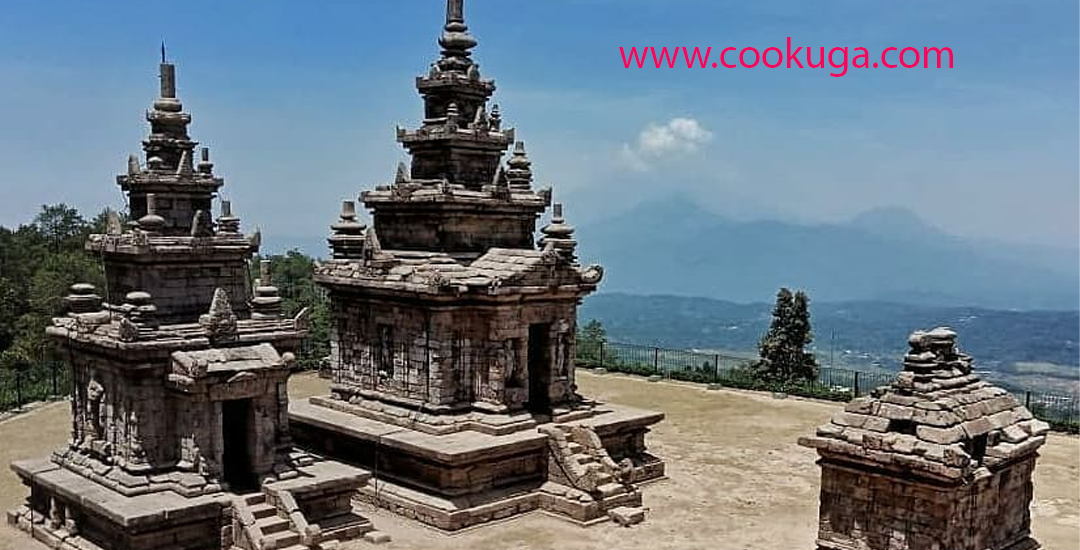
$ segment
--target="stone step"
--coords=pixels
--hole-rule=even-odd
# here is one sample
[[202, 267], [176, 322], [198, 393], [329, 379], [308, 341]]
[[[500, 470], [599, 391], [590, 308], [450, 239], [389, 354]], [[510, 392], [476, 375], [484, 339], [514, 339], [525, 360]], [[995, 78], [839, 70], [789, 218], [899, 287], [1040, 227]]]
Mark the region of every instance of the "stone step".
[[600, 486], [610, 484], [614, 481], [614, 477], [610, 474], [606, 472], [599, 472], [597, 475], [597, 485]]
[[268, 548], [285, 548], [294, 545], [299, 545], [300, 541], [300, 535], [292, 531], [284, 531], [262, 536], [263, 547]]
[[263, 535], [267, 535], [287, 530], [289, 529], [290, 525], [289, 521], [275, 515], [256, 520], [255, 524], [260, 530]]
[[576, 454], [572, 455], [573, 459], [579, 464], [585, 464], [592, 463], [596, 462], [594, 456], [587, 454]]
[[597, 490], [602, 494], [602, 498], [606, 498], [627, 493], [627, 489], [625, 485], [618, 483], [607, 483], [597, 487]]
[[635, 524], [640, 523], [644, 520], [644, 509], [640, 507], [628, 507], [624, 506], [612, 509], [608, 511], [608, 517], [623, 527], [628, 527]]
[[569, 442], [567, 447], [571, 455], [572, 454], [579, 454], [584, 450], [584, 446], [578, 443], [574, 442]]
[[261, 504], [266, 502], [266, 495], [260, 492], [247, 495], [243, 497], [244, 502], [249, 505], [254, 505]]
[[259, 505], [250, 506], [249, 509], [257, 520], [274, 516], [277, 517], [277, 509], [269, 504], [257, 504]]

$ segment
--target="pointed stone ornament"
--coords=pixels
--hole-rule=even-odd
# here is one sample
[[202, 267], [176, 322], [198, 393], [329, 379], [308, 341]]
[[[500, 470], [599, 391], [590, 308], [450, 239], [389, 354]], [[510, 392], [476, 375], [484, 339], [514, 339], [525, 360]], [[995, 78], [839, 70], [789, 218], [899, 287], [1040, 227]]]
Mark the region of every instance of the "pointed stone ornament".
[[193, 167], [191, 155], [189, 151], [186, 150], [182, 152], [177, 169], [177, 175], [184, 176], [190, 176], [193, 172]]
[[407, 183], [410, 179], [407, 166], [405, 162], [399, 162], [397, 166], [395, 177], [395, 184]]
[[123, 229], [120, 217], [118, 213], [111, 209], [106, 210], [106, 234], [113, 236], [120, 235], [123, 233]]
[[[364, 235], [366, 227], [358, 218], [356, 211], [356, 205], [354, 201], [347, 200], [342, 202], [342, 208], [339, 221], [331, 226], [333, 234], [327, 239], [335, 259], [351, 259], [362, 258], [366, 243]], [[404, 163], [399, 166], [399, 177]]]
[[216, 288], [207, 314], [201, 316], [199, 322], [212, 340], [219, 340], [234, 337], [237, 333], [237, 318], [233, 311], [230, 298], [227, 292], [221, 288]]
[[255, 231], [248, 239], [249, 244], [252, 249], [257, 251], [261, 246], [262, 237], [261, 235], [261, 231], [257, 226]]
[[544, 227], [541, 231], [544, 236], [539, 243], [542, 249], [549, 247], [554, 248], [562, 258], [568, 261], [573, 261], [575, 258], [574, 254], [576, 246], [576, 241], [572, 238], [575, 230], [572, 225], [566, 224], [563, 214], [563, 207], [561, 203], [556, 203], [553, 208], [553, 212], [551, 223]]
[[128, 156], [127, 175], [132, 176], [138, 175], [141, 171], [137, 155], [132, 154]]
[[197, 238], [204, 238], [213, 236], [213, 227], [209, 213], [203, 210], [199, 210], [194, 213], [192, 224], [191, 236]]

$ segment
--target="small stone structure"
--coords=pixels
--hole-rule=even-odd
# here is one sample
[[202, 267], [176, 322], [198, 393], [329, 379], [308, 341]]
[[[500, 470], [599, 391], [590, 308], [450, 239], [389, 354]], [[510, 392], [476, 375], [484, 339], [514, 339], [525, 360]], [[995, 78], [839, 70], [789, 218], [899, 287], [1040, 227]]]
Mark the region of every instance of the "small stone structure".
[[76, 284], [66, 299], [68, 315], [55, 319], [46, 332], [69, 362], [73, 377], [71, 441], [46, 459], [15, 462], [11, 467], [31, 490], [26, 504], [8, 513], [8, 521], [51, 548], [71, 550], [251, 550], [324, 548], [371, 531], [371, 522], [351, 512], [351, 497], [371, 474], [294, 450], [289, 433], [287, 383], [294, 350], [306, 333], [307, 312], [283, 318], [266, 262], [252, 296], [248, 263], [259, 246], [259, 235], [243, 236], [227, 201], [216, 224], [210, 220], [211, 201], [224, 181], [215, 175], [205, 147], [197, 164], [193, 159], [196, 143], [186, 135], [190, 119], [175, 96], [175, 67], [162, 59], [160, 95], [147, 115], [152, 131], [143, 144], [147, 159], [144, 167], [133, 154], [118, 182], [127, 195], [133, 222], [125, 229], [115, 213], [110, 213], [107, 234], [92, 236], [86, 246], [105, 266], [106, 291], [102, 297], [92, 285]]
[[1037, 419], [1007, 391], [980, 380], [972, 370], [972, 359], [956, 349], [956, 333], [946, 327], [912, 334], [904, 368], [891, 386], [880, 388], [870, 397], [855, 400], [812, 437], [800, 438], [800, 444], [818, 450], [822, 470], [818, 548], [824, 550], [1032, 550], [1041, 547], [1031, 536], [1029, 507], [1032, 499], [1032, 475], [1039, 447], [1044, 444], [1048, 425]]
[[[453, 530], [539, 508], [583, 522], [614, 518], [624, 524], [642, 520], [637, 482], [662, 477], [664, 463], [645, 451], [645, 433], [664, 415], [589, 401], [576, 393], [574, 359], [577, 308], [582, 298], [595, 290], [604, 272], [600, 266], [580, 266], [576, 260], [574, 232], [558, 203], [538, 242], [534, 242], [537, 219], [551, 204], [551, 188], [534, 189], [531, 162], [512, 128], [504, 128], [499, 106], [487, 106], [496, 84], [482, 77], [470, 51], [477, 44], [464, 23], [462, 0], [448, 0], [441, 56], [416, 83], [425, 107], [421, 128], [397, 131], [398, 141], [411, 153], [412, 166], [399, 165], [393, 182], [363, 193], [361, 199], [374, 218], [370, 227], [358, 219], [355, 202], [346, 201], [329, 241], [333, 258], [316, 266], [315, 280], [328, 290], [331, 303], [331, 395], [290, 404], [290, 422], [298, 445], [371, 469], [377, 479], [362, 487], [361, 498], [441, 529]], [[502, 157], [513, 144], [512, 153], [504, 166]]]

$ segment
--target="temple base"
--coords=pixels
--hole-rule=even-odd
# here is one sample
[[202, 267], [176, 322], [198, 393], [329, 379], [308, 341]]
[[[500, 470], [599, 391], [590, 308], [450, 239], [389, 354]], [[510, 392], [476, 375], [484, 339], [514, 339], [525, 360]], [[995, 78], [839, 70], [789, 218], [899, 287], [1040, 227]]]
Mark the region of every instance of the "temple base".
[[240, 494], [223, 491], [195, 496], [186, 496], [167, 490], [130, 496], [49, 460], [32, 460], [13, 463], [11, 467], [31, 492], [25, 504], [7, 513], [7, 522], [52, 549], [65, 550], [223, 550], [267, 548], [316, 549], [332, 546], [334, 542], [357, 538], [372, 530], [371, 522], [353, 512], [351, 502], [356, 492], [371, 477], [367, 471], [344, 465], [312, 460], [296, 469], [298, 475], [289, 479], [264, 482], [256, 492]]
[[358, 491], [356, 499], [445, 531], [453, 531], [537, 510], [543, 510], [584, 525], [607, 520], [612, 511], [640, 508], [643, 498], [636, 484], [664, 477], [664, 463], [644, 450], [644, 437], [650, 426], [664, 419], [661, 413], [597, 404], [556, 412], [552, 416], [463, 414], [420, 419], [384, 402], [378, 406], [319, 397], [290, 404], [290, 429], [297, 446], [373, 471], [375, 477]]

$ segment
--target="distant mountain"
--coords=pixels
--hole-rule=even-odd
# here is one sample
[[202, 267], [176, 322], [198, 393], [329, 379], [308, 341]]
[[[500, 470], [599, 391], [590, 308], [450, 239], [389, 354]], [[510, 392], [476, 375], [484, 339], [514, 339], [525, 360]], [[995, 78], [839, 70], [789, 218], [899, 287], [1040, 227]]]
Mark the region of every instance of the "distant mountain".
[[[884, 368], [897, 368], [907, 348], [907, 338], [911, 331], [948, 325], [957, 330], [962, 348], [974, 356], [980, 369], [1007, 371], [1018, 363], [1048, 363], [1070, 367], [1065, 374], [1075, 380], [1080, 372], [1080, 349], [1077, 342], [1080, 331], [1080, 311], [1006, 311], [967, 307], [941, 307], [865, 301], [825, 302], [811, 300], [810, 312], [819, 360], [828, 365], [833, 354], [839, 364], [866, 366], [876, 362]], [[600, 293], [586, 299], [579, 314], [580, 320], [598, 319], [605, 325], [610, 340], [680, 349], [688, 348], [754, 351], [771, 320], [771, 303], [742, 304], [705, 298], [669, 296], [638, 296], [614, 293]]]
[[1025, 246], [975, 242], [941, 232], [907, 210], [896, 208], [875, 209], [840, 224], [801, 225], [774, 221], [736, 222], [706, 211], [688, 199], [679, 197], [642, 205], [607, 220], [581, 227], [578, 232], [581, 259], [604, 264], [607, 274], [602, 288], [608, 292], [700, 296], [744, 302], [769, 301], [781, 285], [806, 289], [814, 299], [827, 301], [876, 300], [939, 306], [975, 306], [1004, 309], [1076, 309], [1079, 302], [1077, 252], [1031, 248], [1029, 254]]

